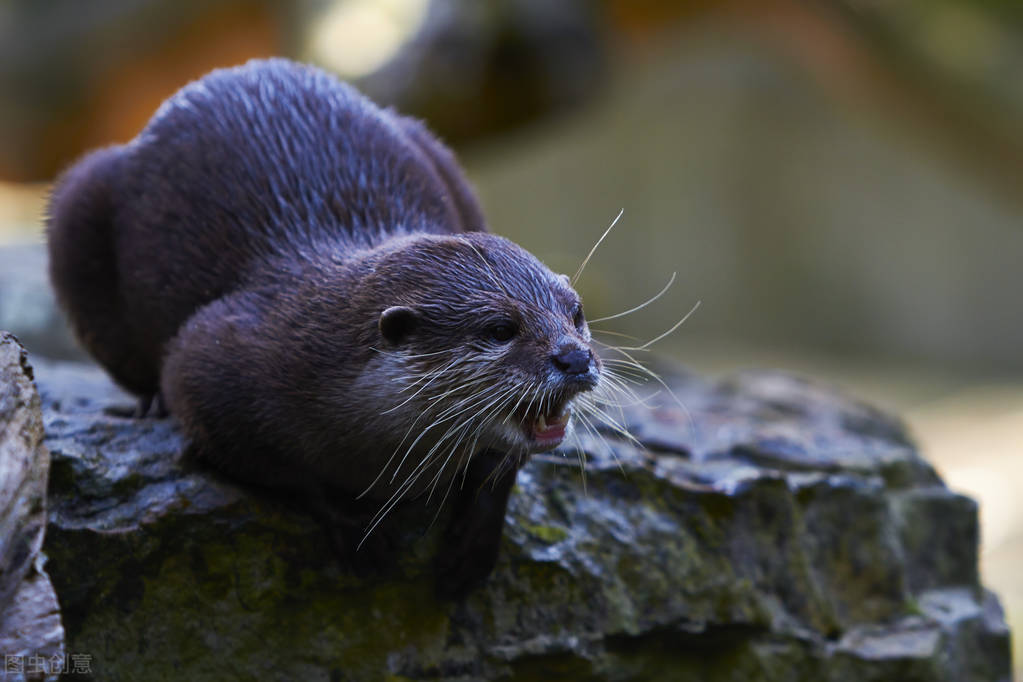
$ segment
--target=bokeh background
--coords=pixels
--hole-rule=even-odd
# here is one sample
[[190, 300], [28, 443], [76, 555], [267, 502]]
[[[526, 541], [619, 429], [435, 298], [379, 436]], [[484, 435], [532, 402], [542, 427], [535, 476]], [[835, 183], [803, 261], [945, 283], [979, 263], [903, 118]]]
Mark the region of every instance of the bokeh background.
[[604, 326], [645, 340], [659, 335], [700, 300], [701, 308], [655, 349], [711, 376], [748, 367], [780, 367], [826, 381], [902, 415], [950, 485], [981, 501], [985, 582], [1000, 594], [1014, 630], [1018, 668], [1023, 648], [1023, 162], [1023, 4], [1016, 0], [774, 0], [759, 2], [588, 0], [0, 0], [0, 244], [0, 327], [12, 328], [38, 353], [73, 358], [79, 353], [61, 335], [42, 285], [42, 219], [47, 188], [57, 173], [87, 149], [133, 138], [164, 97], [210, 69], [261, 56], [285, 55], [318, 63], [359, 85], [377, 100], [423, 118], [457, 150], [484, 203], [492, 229], [523, 244], [557, 270], [572, 273], [614, 216], [625, 212], [578, 282], [591, 318], [616, 313], [648, 299], [676, 272], [671, 290], [645, 309]]

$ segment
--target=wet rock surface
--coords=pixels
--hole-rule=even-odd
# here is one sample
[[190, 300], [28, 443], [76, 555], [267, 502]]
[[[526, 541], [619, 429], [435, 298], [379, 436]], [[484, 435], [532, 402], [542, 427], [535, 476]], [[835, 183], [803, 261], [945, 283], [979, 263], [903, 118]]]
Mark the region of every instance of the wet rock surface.
[[[0, 331], [0, 653], [3, 657], [0, 680], [43, 679], [48, 669], [41, 662], [62, 657], [64, 636], [54, 590], [44, 568], [45, 559], [41, 552], [47, 520], [46, 497], [49, 456], [43, 445], [43, 426], [39, 397], [33, 383], [33, 373], [24, 350], [12, 335]], [[31, 657], [33, 665], [27, 666]]]
[[392, 576], [364, 581], [337, 567], [319, 528], [299, 510], [189, 468], [179, 457], [184, 445], [172, 420], [136, 420], [109, 415], [110, 408], [132, 404], [98, 369], [84, 365], [39, 363], [37, 372], [52, 463], [47, 551], [72, 650], [90, 654], [95, 679], [466, 680], [474, 679], [743, 680], [1010, 680], [1009, 637], [996, 598], [979, 584], [977, 505], [946, 489], [895, 419], [811, 383], [778, 374], [750, 372], [715, 383], [680, 374], [666, 378], [677, 399], [619, 413], [637, 440], [632, 442], [609, 431], [579, 438], [588, 463], [582, 477], [575, 450], [535, 457], [520, 473], [509, 507], [501, 558], [489, 582], [462, 602], [439, 602], [433, 596], [432, 557], [445, 516], [429, 527], [421, 512], [404, 512], [409, 541]]

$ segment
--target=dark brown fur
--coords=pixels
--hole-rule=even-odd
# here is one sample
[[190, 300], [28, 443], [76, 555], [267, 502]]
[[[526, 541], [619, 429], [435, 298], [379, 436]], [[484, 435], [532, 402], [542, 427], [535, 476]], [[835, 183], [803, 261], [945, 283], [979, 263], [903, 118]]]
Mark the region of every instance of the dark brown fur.
[[[81, 342], [121, 385], [139, 395], [143, 405], [161, 396], [205, 461], [241, 480], [301, 495], [316, 509], [350, 509], [358, 499], [384, 511], [389, 503], [451, 489], [454, 471], [470, 467], [456, 493], [457, 516], [439, 561], [442, 592], [460, 593], [487, 575], [495, 561], [504, 510], [515, 472], [535, 446], [528, 437], [538, 415], [555, 416], [579, 392], [594, 387], [600, 374], [576, 295], [566, 282], [511, 242], [487, 233], [480, 209], [450, 152], [419, 123], [378, 107], [321, 70], [272, 59], [212, 73], [168, 99], [136, 140], [87, 155], [60, 179], [52, 197], [49, 225], [51, 278]], [[472, 409], [521, 384], [522, 398], [491, 413], [453, 429], [459, 399]], [[363, 518], [352, 529], [335, 522], [334, 537], [349, 555], [367, 528]]]

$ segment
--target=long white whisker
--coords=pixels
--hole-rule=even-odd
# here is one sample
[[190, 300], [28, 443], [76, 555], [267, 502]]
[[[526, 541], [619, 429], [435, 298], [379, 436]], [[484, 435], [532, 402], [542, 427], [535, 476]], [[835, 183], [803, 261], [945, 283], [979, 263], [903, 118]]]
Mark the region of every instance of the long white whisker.
[[[592, 333], [598, 334], [615, 336], [634, 340], [639, 341], [638, 337], [631, 335], [619, 332], [601, 329], [597, 329], [590, 326], [589, 328]], [[588, 324], [592, 324], [591, 320]], [[597, 341], [598, 344], [602, 342]]]
[[[388, 414], [402, 407], [412, 400], [433, 383], [438, 378], [449, 370], [461, 360], [457, 358], [441, 369], [433, 373], [433, 377], [407, 398], [396, 406], [382, 412], [381, 414]], [[423, 375], [416, 383], [424, 378], [429, 375]], [[408, 387], [403, 388], [402, 391], [415, 385], [414, 383]]]
[[679, 327], [698, 309], [702, 301], [697, 301], [691, 310], [669, 329], [658, 336], [637, 347], [618, 347], [619, 350], [627, 350], [636, 351], [645, 350], [653, 344], [674, 332]]
[[575, 282], [576, 282], [598, 247], [618, 222], [624, 213], [624, 209], [621, 209], [619, 213], [591, 249], [570, 281], [570, 283], [574, 288]]
[[409, 360], [449, 353], [451, 353], [451, 349], [444, 349], [437, 351], [425, 353], [409, 354], [403, 350], [395, 350], [381, 349], [371, 346], [369, 350], [385, 355], [390, 355], [401, 356]]
[[590, 320], [588, 320], [588, 324], [593, 324], [620, 318], [643, 309], [657, 300], [667, 292], [674, 282], [677, 276], [677, 272], [673, 272], [666, 285], [655, 295], [643, 303], [625, 311], [612, 315]]
[[689, 410], [662, 378], [656, 373], [641, 364], [633, 358], [627, 349], [616, 347], [611, 347], [611, 349], [623, 355], [634, 363], [634, 367], [642, 371], [648, 376], [659, 384], [672, 398], [686, 414], [690, 427], [691, 432], [695, 427], [695, 423]]

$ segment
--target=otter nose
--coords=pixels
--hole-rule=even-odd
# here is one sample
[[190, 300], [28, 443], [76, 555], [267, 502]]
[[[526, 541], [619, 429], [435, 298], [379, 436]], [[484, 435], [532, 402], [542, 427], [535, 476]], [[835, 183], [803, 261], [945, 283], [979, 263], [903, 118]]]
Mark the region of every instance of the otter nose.
[[567, 374], [575, 375], [584, 374], [589, 371], [592, 357], [592, 352], [588, 349], [583, 349], [577, 348], [564, 349], [553, 355], [552, 360], [555, 366], [561, 371]]

